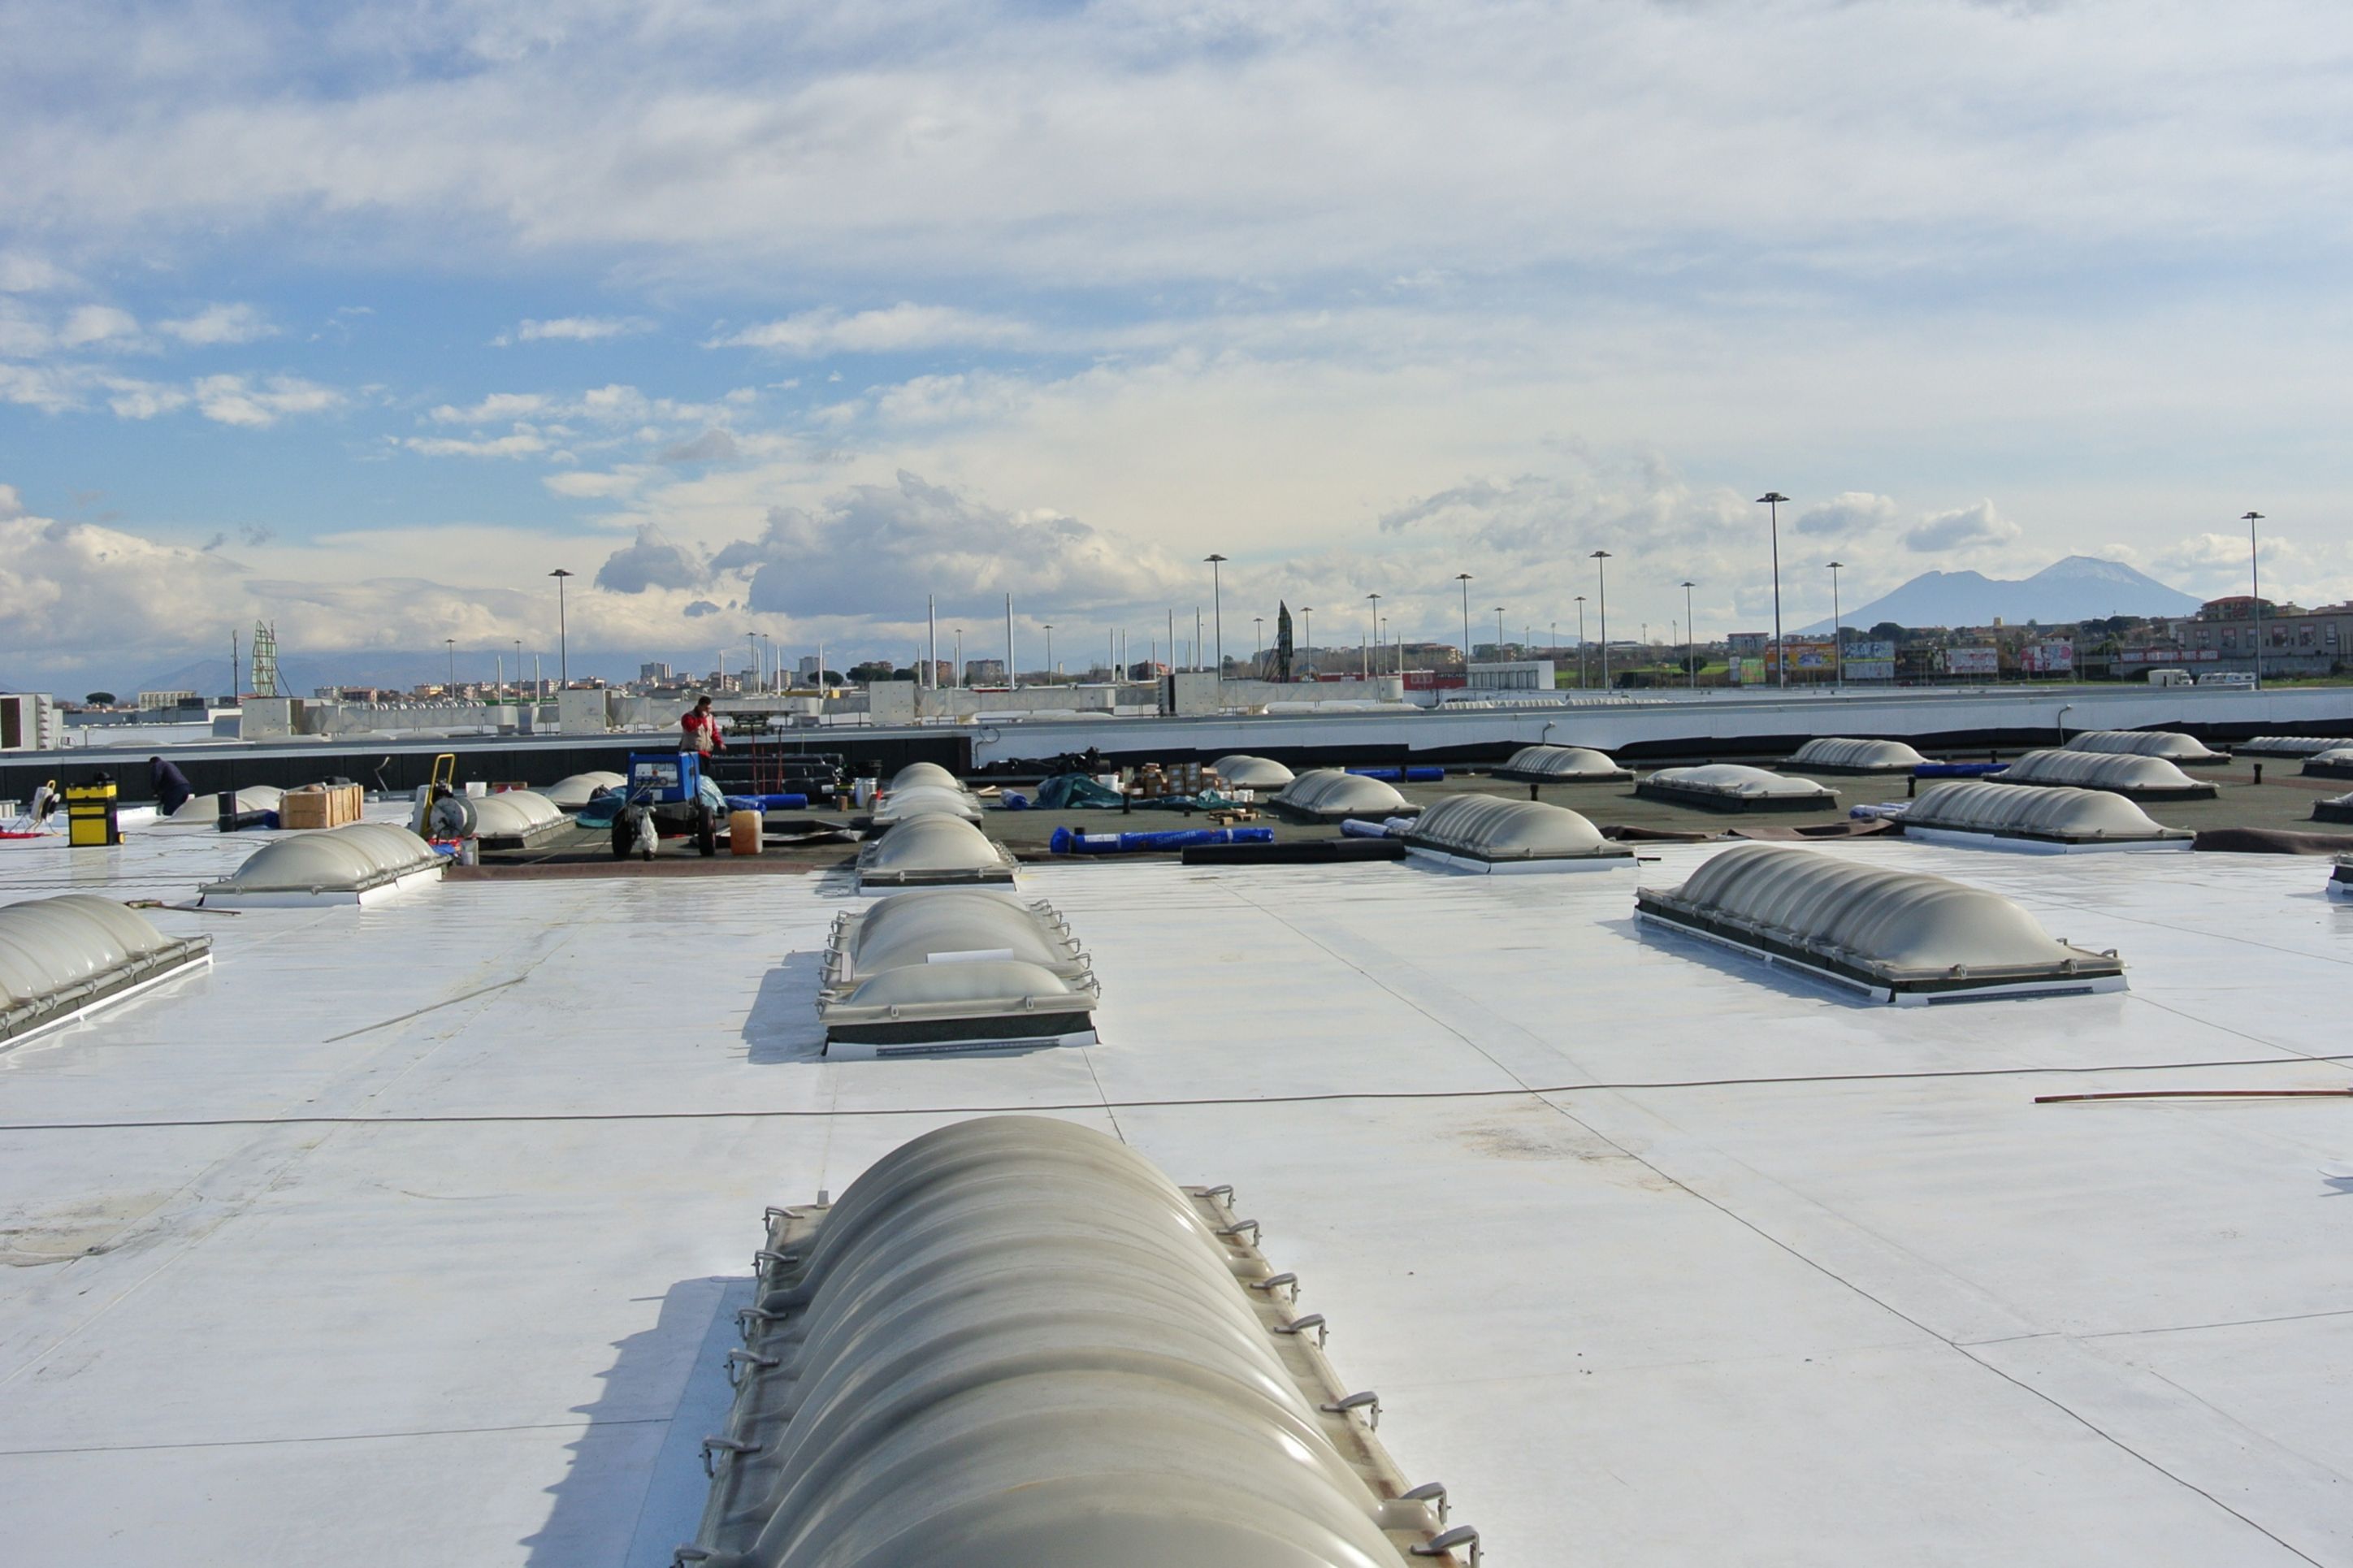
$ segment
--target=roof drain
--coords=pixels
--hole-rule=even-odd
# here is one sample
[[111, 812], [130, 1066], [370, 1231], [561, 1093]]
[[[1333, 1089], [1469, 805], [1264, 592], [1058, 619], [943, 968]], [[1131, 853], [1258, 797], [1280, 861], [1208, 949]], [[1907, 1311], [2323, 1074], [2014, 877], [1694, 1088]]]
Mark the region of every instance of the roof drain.
[[1905, 1005], [2038, 994], [2077, 994], [2126, 989], [2122, 963], [2114, 952], [2097, 952], [2053, 941], [2024, 910], [1998, 894], [1938, 877], [1873, 867], [1804, 849], [1750, 845], [1725, 851], [1704, 863], [1680, 889], [1638, 890], [1637, 918], [1862, 992], [1873, 1001]]
[[1401, 836], [1413, 857], [1482, 874], [1517, 874], [1632, 868], [1633, 850], [1609, 841], [1579, 813], [1550, 804], [1465, 794], [1451, 795], [1428, 808], [1419, 818], [1401, 821]]
[[124, 999], [140, 991], [210, 963], [211, 937], [168, 938], [141, 913], [111, 900], [81, 893], [0, 906], [0, 1041], [16, 1041]]
[[1962, 847], [2058, 853], [2189, 848], [2195, 837], [2189, 831], [2161, 826], [2130, 799], [2112, 792], [2057, 786], [2021, 786], [1985, 782], [1953, 782], [1935, 784], [1921, 793], [1897, 820], [1906, 837]]
[[1241, 1238], [1229, 1192], [1178, 1186], [1135, 1152], [1091, 1129], [1050, 1119], [1006, 1116], [962, 1121], [914, 1139], [877, 1162], [836, 1203], [771, 1212], [734, 1399], [725, 1426], [705, 1447], [715, 1478], [698, 1532], [675, 1561], [755, 1568], [876, 1568], [903, 1563], [1213, 1562], [1230, 1568], [1478, 1563], [1477, 1531], [1447, 1522], [1445, 1488], [1409, 1486], [1370, 1426], [1371, 1394], [1349, 1390], [1279, 1294], [1240, 1288], [1271, 1273], [1257, 1243]]

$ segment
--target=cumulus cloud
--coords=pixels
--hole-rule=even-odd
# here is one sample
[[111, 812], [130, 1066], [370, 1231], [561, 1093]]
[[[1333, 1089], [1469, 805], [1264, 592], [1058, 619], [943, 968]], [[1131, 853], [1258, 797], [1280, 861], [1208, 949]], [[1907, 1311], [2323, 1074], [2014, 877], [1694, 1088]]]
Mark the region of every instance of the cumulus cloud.
[[1158, 552], [1106, 536], [1075, 519], [1047, 511], [1018, 513], [995, 508], [902, 470], [891, 485], [854, 485], [814, 509], [771, 507], [759, 537], [733, 542], [712, 555], [712, 570], [752, 574], [747, 603], [752, 611], [813, 616], [864, 612], [880, 615], [931, 591], [959, 613], [982, 611], [1005, 591], [1075, 608], [1150, 602], [1179, 577], [1175, 565]]
[[549, 451], [549, 443], [536, 426], [518, 422], [507, 435], [477, 438], [451, 437], [401, 437], [398, 444], [423, 456], [502, 458], [518, 458], [535, 456]]
[[1901, 520], [1903, 510], [1892, 498], [1866, 492], [1850, 491], [1834, 496], [1829, 502], [1799, 510], [1790, 527], [1794, 534], [1834, 541], [1854, 538], [1892, 527]]
[[723, 606], [706, 599], [700, 599], [689, 603], [684, 608], [682, 613], [686, 617], [697, 619], [720, 613]]
[[542, 320], [523, 320], [511, 333], [502, 333], [492, 340], [493, 346], [510, 346], [513, 343], [553, 341], [577, 342], [596, 342], [651, 331], [658, 324], [649, 319], [578, 316]]
[[733, 460], [739, 456], [738, 443], [731, 433], [723, 428], [712, 427], [688, 440], [675, 443], [662, 449], [657, 459], [667, 464], [690, 465]]
[[155, 330], [168, 337], [188, 346], [209, 346], [247, 343], [275, 335], [277, 330], [255, 306], [242, 303], [216, 303], [187, 317], [159, 321]]
[[890, 307], [846, 314], [829, 307], [735, 331], [709, 340], [707, 347], [749, 347], [807, 358], [840, 353], [888, 353], [954, 346], [990, 346], [1017, 342], [1028, 331], [1018, 321], [954, 308], [902, 302]]
[[635, 595], [655, 588], [686, 590], [701, 586], [709, 578], [709, 567], [694, 551], [670, 541], [657, 526], [641, 526], [634, 542], [609, 556], [595, 576], [595, 586], [613, 592]]
[[279, 375], [256, 380], [243, 375], [220, 374], [199, 378], [192, 386], [192, 396], [199, 412], [206, 418], [221, 424], [249, 427], [268, 427], [288, 416], [324, 413], [341, 406], [345, 397], [336, 390], [295, 376]]
[[497, 393], [489, 395], [475, 404], [461, 406], [444, 403], [432, 409], [427, 416], [436, 424], [482, 425], [532, 417], [550, 409], [551, 399], [537, 394]]
[[0, 294], [33, 293], [60, 290], [73, 286], [79, 281], [72, 275], [45, 258], [19, 251], [0, 251]]
[[1989, 500], [1969, 507], [1953, 510], [1929, 516], [1905, 532], [1903, 542], [1907, 549], [1921, 552], [1939, 552], [2013, 543], [2022, 536], [2019, 527], [1999, 514]]
[[57, 334], [57, 341], [63, 346], [73, 348], [119, 346], [135, 343], [140, 339], [137, 320], [129, 312], [112, 306], [88, 304], [74, 308], [66, 317]]
[[585, 470], [554, 473], [543, 476], [542, 484], [553, 493], [571, 499], [607, 499], [627, 495], [638, 487], [643, 477], [642, 471], [622, 469], [610, 472]]

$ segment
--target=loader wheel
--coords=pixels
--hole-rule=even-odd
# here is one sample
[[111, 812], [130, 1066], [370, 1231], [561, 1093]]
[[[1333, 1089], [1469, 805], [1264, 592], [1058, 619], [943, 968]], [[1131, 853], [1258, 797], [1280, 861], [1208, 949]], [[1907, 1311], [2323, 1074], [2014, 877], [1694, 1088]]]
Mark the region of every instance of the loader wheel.
[[695, 844], [701, 853], [707, 857], [715, 856], [718, 851], [716, 834], [716, 814], [705, 804], [698, 808], [695, 831]]

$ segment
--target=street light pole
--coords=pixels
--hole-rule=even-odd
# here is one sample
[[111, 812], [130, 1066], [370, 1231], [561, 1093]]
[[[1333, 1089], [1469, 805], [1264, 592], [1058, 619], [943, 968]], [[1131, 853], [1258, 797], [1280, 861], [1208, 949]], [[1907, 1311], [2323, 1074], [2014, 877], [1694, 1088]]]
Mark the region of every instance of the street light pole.
[[1254, 652], [1252, 668], [1255, 679], [1263, 679], [1263, 616], [1254, 615], [1252, 618], [1254, 626]]
[[[521, 647], [519, 638], [512, 639], [515, 649], [517, 676], [516, 685], [521, 686]], [[538, 694], [534, 692], [534, 700]]]
[[1505, 635], [1504, 622], [1504, 606], [1493, 607], [1497, 617], [1498, 638], [1497, 643], [1497, 663], [1503, 662], [1505, 656]]
[[1228, 559], [1221, 554], [1213, 552], [1205, 561], [1212, 565], [1213, 578], [1213, 624], [1218, 673], [1222, 683], [1224, 673], [1222, 647], [1221, 586], [1220, 565]]
[[1680, 584], [1686, 593], [1685, 640], [1688, 683], [1691, 689], [1696, 690], [1695, 627], [1692, 607], [1692, 591], [1695, 585], [1692, 580], [1685, 580]]
[[1597, 562], [1600, 641], [1600, 670], [1605, 692], [1609, 687], [1609, 646], [1607, 635], [1606, 580], [1606, 561], [1611, 557], [1609, 552], [1597, 549], [1590, 556]]
[[1303, 658], [1313, 650], [1312, 627], [1312, 606], [1302, 605], [1303, 639], [1301, 650]]
[[1045, 638], [1045, 674], [1049, 684], [1054, 683], [1055, 669], [1051, 657], [1051, 634], [1054, 628], [1051, 623], [1040, 624]]
[[1757, 503], [1768, 505], [1772, 543], [1772, 566], [1775, 615], [1774, 647], [1778, 685], [1784, 689], [1788, 686], [1786, 651], [1782, 645], [1782, 626], [1778, 558], [1778, 505], [1788, 501], [1788, 498], [1777, 491], [1769, 491], [1757, 499]]
[[1586, 647], [1584, 607], [1588, 598], [1582, 595], [1577, 595], [1575, 600], [1578, 608], [1578, 618], [1579, 675], [1578, 685], [1581, 691], [1587, 687], [1588, 668]]
[[1473, 576], [1466, 572], [1458, 574], [1456, 579], [1461, 586], [1463, 640], [1462, 652], [1466, 675], [1472, 659], [1472, 654], [1468, 616], [1468, 585]]
[[2261, 690], [2263, 687], [2259, 554], [2257, 547], [2256, 525], [2264, 515], [2251, 510], [2241, 520], [2249, 522], [2251, 573], [2251, 606], [2253, 617], [2254, 653], [2253, 657], [2255, 689]]
[[1827, 564], [1833, 577], [1834, 626], [1833, 629], [1834, 689], [1842, 693], [1843, 686], [1843, 644], [1841, 614], [1840, 605], [1839, 574], [1844, 563], [1834, 560]]
[[453, 700], [455, 696], [454, 652], [454, 638], [445, 638], [445, 647], [448, 656], [448, 693]]
[[[1377, 591], [1366, 595], [1371, 605], [1367, 649], [1377, 649], [1379, 619], [1378, 602], [1382, 595]], [[1369, 651], [1362, 664], [1362, 675], [1367, 680], [1374, 668], [1374, 661]]]
[[568, 630], [565, 613], [565, 582], [574, 573], [559, 567], [548, 574], [558, 582], [559, 598], [559, 689], [568, 689]]

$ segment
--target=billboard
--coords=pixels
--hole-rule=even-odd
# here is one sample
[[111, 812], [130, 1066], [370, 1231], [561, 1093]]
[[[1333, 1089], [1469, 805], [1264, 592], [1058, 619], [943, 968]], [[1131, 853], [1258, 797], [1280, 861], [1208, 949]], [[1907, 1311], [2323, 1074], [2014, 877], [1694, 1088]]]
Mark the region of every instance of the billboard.
[[1892, 658], [1860, 659], [1850, 658], [1844, 665], [1844, 676], [1850, 681], [1894, 681], [1895, 673], [1895, 664]]
[[1895, 658], [1895, 645], [1890, 640], [1851, 639], [1845, 645], [1845, 657], [1851, 668], [1857, 662], [1891, 661]]
[[1767, 682], [1765, 660], [1759, 658], [1743, 658], [1732, 662], [1732, 672], [1737, 683], [1744, 685], [1762, 685]]
[[2000, 649], [1991, 647], [1956, 647], [1944, 650], [1945, 669], [1948, 674], [1965, 676], [1998, 676], [2000, 672]]
[[1735, 658], [1746, 658], [1761, 654], [1770, 640], [1770, 634], [1764, 632], [1736, 632], [1726, 635], [1727, 652]]
[[2055, 641], [2028, 646], [2021, 650], [2020, 666], [2026, 673], [2042, 675], [2071, 673], [2074, 668], [2073, 647], [2071, 642]]
[[2152, 647], [2132, 647], [2119, 650], [2116, 657], [2119, 665], [2149, 665], [2217, 661], [2221, 656], [2220, 650], [2210, 648], [2188, 649]]

